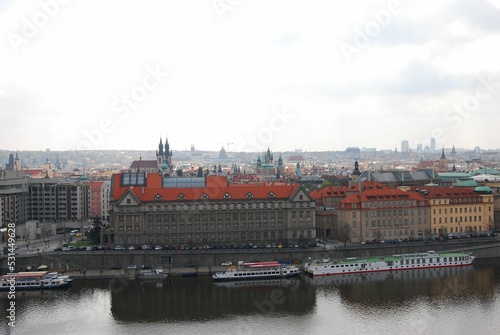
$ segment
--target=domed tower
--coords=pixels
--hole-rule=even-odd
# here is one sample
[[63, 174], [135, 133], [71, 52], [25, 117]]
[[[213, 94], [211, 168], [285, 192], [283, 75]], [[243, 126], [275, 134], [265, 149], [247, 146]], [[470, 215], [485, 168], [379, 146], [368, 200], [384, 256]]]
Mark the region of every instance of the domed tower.
[[352, 173], [352, 181], [355, 181], [360, 177], [361, 173], [359, 169], [359, 165], [357, 160], [356, 160], [354, 165], [354, 169]]
[[282, 174], [284, 173], [284, 165], [283, 160], [281, 155], [280, 154], [278, 161], [277, 169], [277, 173]]

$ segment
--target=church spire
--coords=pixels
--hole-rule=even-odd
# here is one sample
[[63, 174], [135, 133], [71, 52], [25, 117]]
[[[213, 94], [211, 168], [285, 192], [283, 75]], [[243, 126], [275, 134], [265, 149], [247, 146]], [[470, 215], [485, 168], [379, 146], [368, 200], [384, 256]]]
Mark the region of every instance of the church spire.
[[163, 155], [163, 144], [161, 136], [160, 135], [160, 140], [158, 148], [159, 148], [159, 152], [158, 153], [159, 155]]
[[168, 156], [170, 155], [170, 149], [168, 141], [168, 139], [166, 136], [165, 149], [165, 155]]

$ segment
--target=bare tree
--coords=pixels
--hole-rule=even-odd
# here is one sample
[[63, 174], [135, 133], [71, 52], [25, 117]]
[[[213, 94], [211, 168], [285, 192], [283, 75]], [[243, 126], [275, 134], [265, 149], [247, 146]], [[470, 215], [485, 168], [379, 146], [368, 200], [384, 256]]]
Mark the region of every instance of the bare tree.
[[338, 235], [339, 241], [344, 242], [344, 248], [349, 241], [350, 243], [350, 239], [352, 234], [352, 230], [351, 226], [347, 223], [345, 223], [340, 225], [338, 231]]

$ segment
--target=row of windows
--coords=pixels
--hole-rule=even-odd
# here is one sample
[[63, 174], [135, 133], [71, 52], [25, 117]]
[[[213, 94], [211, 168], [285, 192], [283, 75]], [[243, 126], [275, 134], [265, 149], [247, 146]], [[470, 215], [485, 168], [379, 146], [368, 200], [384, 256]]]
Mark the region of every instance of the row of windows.
[[[417, 201], [413, 200], [409, 201], [405, 200], [406, 201], [391, 201], [371, 202], [363, 202], [362, 204], [362, 208], [372, 208], [376, 207], [380, 208], [397, 207], [413, 207], [417, 205]], [[420, 202], [419, 205], [422, 206], [424, 202]]]
[[[451, 223], [456, 222], [454, 223], [463, 222], [481, 222], [482, 220], [482, 216], [468, 216], [470, 217], [464, 216], [465, 217], [459, 216], [461, 217], [454, 217], [455, 220], [453, 220], [453, 216], [452, 218], [451, 216], [449, 222]], [[436, 222], [436, 218], [433, 218], [433, 224], [439, 223], [439, 224], [443, 223], [443, 218], [438, 218], [438, 222]], [[448, 223], [448, 219], [446, 216], [444, 219], [444, 224]]]
[[[400, 210], [394, 209], [396, 210], [383, 210], [365, 211], [365, 217], [369, 217], [370, 216], [374, 217], [397, 216], [414, 216], [415, 214], [415, 210], [413, 209], [407, 210], [409, 209], [398, 209]], [[418, 215], [426, 214], [425, 210], [418, 209], [417, 212]], [[355, 217], [355, 211], [352, 216]]]
[[[449, 203], [469, 203], [482, 202], [482, 200], [479, 196], [478, 198], [458, 198], [450, 199], [450, 201], [449, 202], [444, 199], [443, 198], [443, 202], [444, 204]], [[432, 201], [433, 205], [437, 204], [441, 204], [441, 199], [435, 200], [437, 199], [433, 199]]]
[[[471, 208], [466, 207], [462, 208], [463, 207], [458, 208], [454, 207], [456, 208], [450, 208], [450, 214], [454, 212], [455, 213], [462, 213], [462, 209], [464, 213], [468, 213], [467, 212], [469, 208], [469, 212], [481, 212], [481, 208], [483, 207], [475, 207]], [[448, 212], [448, 208], [444, 208], [444, 214], [447, 214]], [[442, 210], [440, 207], [438, 210], [438, 214], [442, 214]], [[436, 208], [433, 209], [433, 214], [436, 214]], [[491, 207], [492, 206], [488, 207], [488, 211], [491, 211]]]
[[[477, 231], [482, 232], [482, 226], [480, 225], [478, 226], [458, 227], [459, 226], [451, 227], [450, 227], [436, 228], [433, 229], [433, 233], [439, 233], [440, 231], [444, 234], [456, 232], [467, 232], [471, 231], [475, 232]], [[448, 228], [449, 228], [449, 232], [448, 229]]]
[[[284, 202], [279, 201], [277, 202], [262, 202], [258, 203], [254, 202], [248, 203], [222, 203], [218, 204], [212, 203], [185, 204], [169, 205], [148, 205], [148, 211], [152, 212], [155, 211], [171, 211], [175, 210], [179, 211], [184, 210], [190, 211], [191, 210], [203, 210], [234, 209], [262, 209], [266, 208], [271, 209], [282, 209]], [[296, 203], [292, 203], [292, 208], [310, 208], [313, 203], [309, 202], [300, 202]], [[126, 203], [131, 204], [130, 199], [127, 199]]]
[[[418, 224], [419, 225], [423, 224], [427, 224], [427, 222], [426, 218], [421, 219], [423, 218], [418, 217], [416, 221], [416, 223], [414, 218], [406, 219], [383, 220], [379, 220], [365, 221], [365, 227], [367, 228], [371, 226], [372, 227], [398, 226], [402, 226]], [[352, 227], [355, 228], [357, 227], [357, 223], [358, 222], [354, 221], [352, 223]]]
[[[209, 221], [238, 220], [243, 221], [247, 220], [260, 219], [282, 219], [284, 216], [282, 211], [277, 212], [273, 212], [239, 213], [213, 213], [179, 214], [153, 214], [147, 215], [147, 222], [164, 222], [187, 221]], [[312, 214], [309, 211], [307, 215], [309, 218]], [[300, 217], [304, 217], [303, 213]]]
[[[234, 221], [251, 221], [269, 220], [267, 219], [281, 221], [284, 217], [284, 212], [280, 211], [276, 212], [267, 212], [233, 213], [213, 213], [179, 214], [150, 214], [146, 216], [147, 223], [156, 222], [182, 222], [214, 221], [216, 220], [220, 222], [233, 220]], [[136, 214], [137, 215], [117, 215], [117, 222], [140, 222], [140, 215]], [[312, 211], [300, 211], [292, 213], [292, 220], [296, 220], [298, 218], [307, 218], [308, 220], [312, 219]]]
[[[400, 237], [409, 236], [416, 237], [415, 231], [413, 230], [409, 231], [408, 229], [400, 229], [398, 235], [398, 230], [381, 230], [371, 231], [371, 234], [372, 238], [389, 237]], [[366, 230], [365, 235], [366, 239], [370, 236], [370, 232]], [[409, 234], [410, 231], [410, 236]]]
[[[148, 225], [148, 231], [160, 231], [193, 230], [223, 230], [221, 229], [230, 230], [253, 229], [259, 229], [276, 228], [283, 228], [284, 226], [283, 222], [264, 222], [262, 223], [248, 223], [250, 224], [242, 223], [228, 223], [224, 224], [220, 223], [216, 225], [216, 224], [158, 224], [154, 225], [152, 224]], [[138, 223], [134, 225], [118, 225], [118, 230], [121, 231], [139, 231], [142, 229]], [[301, 224], [304, 226], [304, 223]]]

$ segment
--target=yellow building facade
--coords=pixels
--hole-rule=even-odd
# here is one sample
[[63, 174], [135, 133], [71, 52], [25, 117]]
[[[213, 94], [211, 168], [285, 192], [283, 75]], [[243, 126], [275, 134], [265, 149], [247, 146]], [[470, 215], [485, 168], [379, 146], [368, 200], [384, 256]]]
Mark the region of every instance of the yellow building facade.
[[493, 230], [494, 224], [494, 199], [493, 194], [484, 188], [454, 187], [441, 187], [431, 186], [415, 190], [427, 198], [430, 209], [430, 218], [431, 232], [440, 236], [447, 236], [449, 234], [469, 234], [473, 232], [484, 232]]

